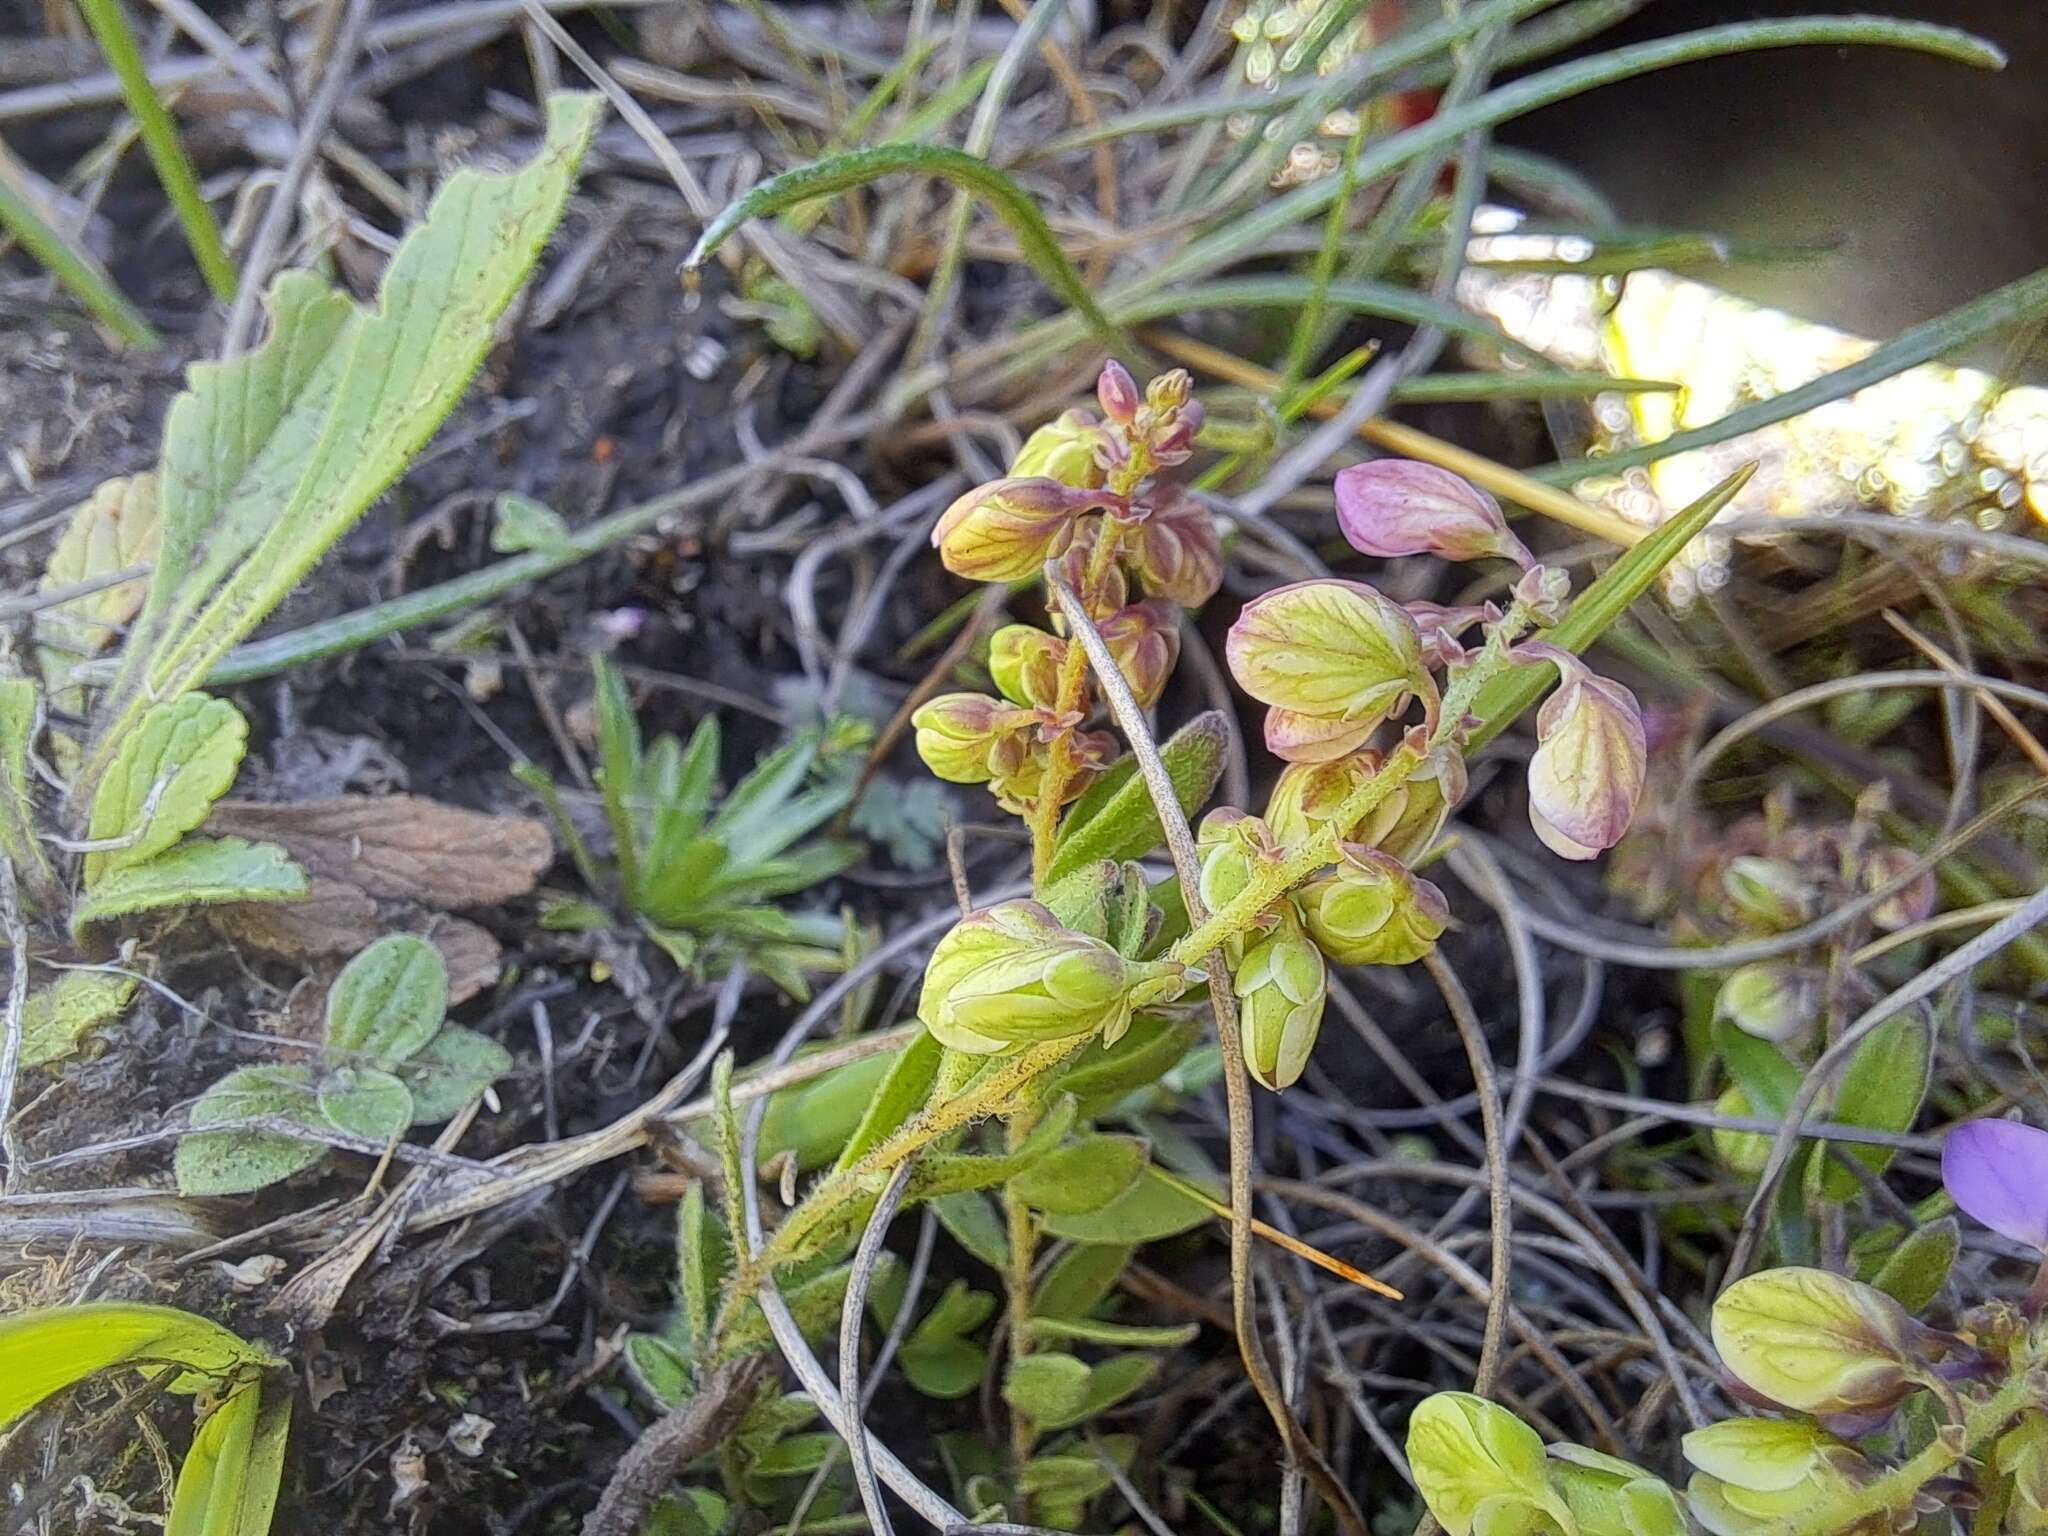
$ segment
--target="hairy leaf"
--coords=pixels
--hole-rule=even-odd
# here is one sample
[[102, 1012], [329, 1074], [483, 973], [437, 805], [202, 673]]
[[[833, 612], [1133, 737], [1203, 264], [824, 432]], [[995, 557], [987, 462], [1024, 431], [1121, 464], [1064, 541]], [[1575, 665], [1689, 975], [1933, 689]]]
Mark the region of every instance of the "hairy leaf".
[[232, 784], [246, 746], [248, 726], [240, 711], [230, 702], [200, 694], [189, 694], [149, 709], [115, 754], [93, 800], [88, 835], [95, 841], [125, 841], [125, 845], [86, 854], [83, 876], [89, 889], [112, 871], [143, 864], [169, 849], [206, 819], [210, 807]]
[[225, 363], [195, 365], [166, 423], [162, 466], [163, 536], [157, 571], [80, 782], [87, 794], [149, 701], [171, 699], [199, 685], [214, 663], [261, 621], [399, 474], [453, 407], [492, 342], [498, 318], [526, 279], [558, 218], [602, 108], [598, 96], [564, 94], [549, 101], [547, 140], [535, 160], [511, 175], [462, 171], [450, 179], [388, 266], [376, 310], [367, 312], [306, 274], [285, 274], [273, 289], [271, 338], [252, 354]]
[[329, 993], [326, 1015], [326, 1042], [333, 1052], [386, 1066], [407, 1061], [421, 1050], [442, 1026], [447, 1008], [448, 977], [445, 963], [435, 946], [412, 935], [391, 935], [363, 950], [342, 970]]
[[1046, 1352], [1027, 1355], [1009, 1362], [1002, 1386], [1002, 1398], [1015, 1412], [1043, 1427], [1064, 1421], [1082, 1406], [1089, 1386], [1090, 1371], [1085, 1362], [1070, 1354]]
[[1946, 1284], [1961, 1247], [1960, 1228], [1954, 1217], [1945, 1217], [1920, 1228], [1896, 1244], [1869, 1282], [1901, 1304], [1908, 1312], [1919, 1313], [1936, 1299]]
[[1133, 1245], [1118, 1243], [1077, 1243], [1059, 1258], [1036, 1285], [1031, 1298], [1031, 1312], [1035, 1318], [1076, 1319], [1088, 1316], [1107, 1298], [1134, 1253]]
[[23, 1006], [20, 1064], [25, 1067], [41, 1065], [75, 1053], [88, 1031], [117, 1018], [125, 1011], [140, 982], [133, 975], [91, 970], [64, 971], [53, 981], [29, 995]]
[[452, 1118], [513, 1068], [510, 1053], [495, 1040], [463, 1026], [446, 1024], [415, 1054], [393, 1070], [411, 1093], [413, 1125], [434, 1125]]
[[33, 895], [48, 893], [35, 890], [50, 885], [51, 875], [38, 833], [29, 764], [29, 752], [42, 715], [41, 694], [35, 683], [25, 678], [0, 678], [0, 854], [8, 858]]
[[414, 1098], [404, 1082], [390, 1073], [371, 1067], [341, 1066], [326, 1075], [318, 1084], [318, 1107], [330, 1124], [346, 1133], [379, 1142], [389, 1142], [403, 1135], [414, 1121]]
[[1150, 1241], [1187, 1231], [1209, 1219], [1210, 1213], [1205, 1206], [1161, 1179], [1146, 1174], [1125, 1193], [1098, 1211], [1074, 1214], [1049, 1214], [1043, 1224], [1049, 1234], [1085, 1243], [1121, 1243]]
[[[1932, 1027], [1915, 1013], [1904, 1013], [1880, 1025], [1859, 1045], [1843, 1073], [1830, 1117], [1839, 1123], [1895, 1133], [1909, 1131], [1916, 1122], [1930, 1083], [1933, 1060]], [[1836, 1158], [1852, 1158], [1874, 1174], [1882, 1174], [1897, 1154], [1894, 1148], [1857, 1144], [1830, 1149], [1833, 1155], [1812, 1160], [1809, 1175], [1827, 1200], [1845, 1201], [1862, 1189], [1862, 1181]]]
[[534, 499], [517, 493], [507, 492], [497, 497], [491, 543], [493, 553], [513, 554], [559, 546], [569, 535], [569, 526], [559, 513]]
[[238, 1068], [213, 1085], [192, 1108], [190, 1121], [195, 1130], [180, 1139], [174, 1164], [180, 1192], [186, 1195], [221, 1195], [246, 1193], [279, 1181], [318, 1162], [327, 1150], [320, 1142], [262, 1130], [206, 1131], [205, 1127], [255, 1119], [278, 1119], [320, 1130], [326, 1126], [311, 1071], [303, 1066], [261, 1066]]
[[900, 1128], [922, 1108], [930, 1094], [944, 1050], [928, 1032], [920, 1031], [891, 1059], [888, 1072], [876, 1088], [866, 1110], [839, 1153], [833, 1169], [842, 1172]]
[[[1098, 862], [1140, 859], [1156, 850], [1164, 836], [1157, 813], [1142, 779], [1136, 775], [1133, 766], [1120, 774], [1114, 769], [1080, 797], [1064, 818], [1046, 878], [1055, 882]], [[1184, 812], [1191, 815], [1206, 801], [1221, 774], [1228, 738], [1227, 726], [1219, 713], [1211, 711], [1196, 717], [1160, 746], [1160, 753]]]
[[1100, 1133], [1084, 1136], [1034, 1162], [1009, 1181], [1010, 1194], [1035, 1209], [1050, 1213], [1083, 1214], [1100, 1210], [1131, 1189], [1142, 1174], [1150, 1155], [1147, 1143], [1139, 1137]]
[[146, 863], [115, 870], [88, 890], [72, 911], [71, 925], [75, 935], [97, 922], [164, 907], [219, 902], [289, 901], [307, 894], [307, 878], [278, 847], [233, 838], [189, 839]]
[[1159, 1363], [1157, 1357], [1144, 1354], [1119, 1354], [1091, 1368], [1077, 1400], [1064, 1412], [1037, 1419], [1041, 1429], [1064, 1429], [1083, 1423], [1110, 1409], [1142, 1389], [1156, 1373]]
[[[155, 560], [161, 531], [157, 476], [153, 472], [104, 480], [85, 501], [78, 505], [46, 563], [40, 587], [44, 593], [98, 580]], [[145, 592], [145, 580], [139, 576], [39, 611], [34, 624], [41, 668], [52, 689], [59, 689], [78, 658], [93, 656], [108, 647], [140, 608]]]

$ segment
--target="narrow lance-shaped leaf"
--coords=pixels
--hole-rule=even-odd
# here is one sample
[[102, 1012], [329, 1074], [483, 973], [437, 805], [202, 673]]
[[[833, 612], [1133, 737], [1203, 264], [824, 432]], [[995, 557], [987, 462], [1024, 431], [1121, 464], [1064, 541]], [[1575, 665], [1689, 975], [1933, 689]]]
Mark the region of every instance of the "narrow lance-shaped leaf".
[[[1142, 858], [1154, 851], [1164, 837], [1157, 811], [1132, 761], [1129, 769], [1120, 764], [1079, 798], [1065, 816], [1047, 875], [1048, 882], [1059, 880], [1099, 862]], [[1184, 812], [1191, 815], [1207, 800], [1221, 774], [1227, 733], [1220, 713], [1208, 712], [1189, 722], [1161, 745], [1160, 752]]]
[[1126, 350], [1117, 328], [1105, 316], [1034, 201], [1014, 179], [984, 159], [944, 145], [885, 144], [832, 157], [771, 177], [726, 207], [707, 226], [686, 259], [684, 271], [694, 274], [741, 225], [754, 218], [770, 217], [803, 202], [858, 187], [888, 175], [906, 172], [937, 176], [982, 196], [1009, 225], [1026, 259], [1067, 306], [1079, 312], [1104, 345], [1115, 351]]
[[79, 776], [80, 793], [89, 791], [148, 699], [170, 699], [198, 684], [217, 660], [264, 618], [402, 470], [453, 407], [493, 339], [498, 318], [528, 276], [558, 218], [603, 106], [595, 95], [559, 95], [550, 101], [548, 138], [539, 157], [512, 175], [456, 174], [436, 197], [424, 224], [403, 242], [387, 271], [376, 313], [365, 313], [308, 277], [286, 277], [273, 292], [273, 336], [256, 354], [224, 364], [198, 366], [167, 421], [163, 470], [165, 528], [161, 560], [100, 733]]

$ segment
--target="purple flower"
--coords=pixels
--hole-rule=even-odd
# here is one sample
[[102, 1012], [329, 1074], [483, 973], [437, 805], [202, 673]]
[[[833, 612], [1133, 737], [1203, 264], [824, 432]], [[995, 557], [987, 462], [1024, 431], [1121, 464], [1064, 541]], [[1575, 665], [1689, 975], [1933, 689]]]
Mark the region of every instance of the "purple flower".
[[1981, 1224], [2016, 1242], [2048, 1252], [2048, 1133], [2014, 1121], [1987, 1118], [1970, 1121], [1947, 1134], [1942, 1151], [1942, 1181], [1958, 1206]]

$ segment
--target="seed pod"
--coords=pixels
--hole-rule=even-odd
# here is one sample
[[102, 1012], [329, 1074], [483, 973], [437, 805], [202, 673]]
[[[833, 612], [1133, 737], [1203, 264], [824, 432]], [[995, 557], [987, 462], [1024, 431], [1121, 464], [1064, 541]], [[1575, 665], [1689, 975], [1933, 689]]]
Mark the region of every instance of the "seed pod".
[[1448, 907], [1439, 889], [1384, 852], [1349, 843], [1331, 872], [1302, 886], [1295, 894], [1308, 932], [1325, 955], [1341, 964], [1408, 965], [1428, 954], [1448, 926]]
[[1620, 841], [1631, 821], [1647, 775], [1647, 743], [1640, 711], [1633, 694], [1622, 685], [1596, 675], [1568, 653], [1541, 643], [1523, 646], [1517, 654], [1555, 661], [1565, 680], [1537, 712], [1538, 747], [1529, 764], [1530, 820], [1539, 838], [1562, 858], [1589, 859]]
[[1461, 561], [1487, 557], [1510, 558], [1526, 568], [1534, 563], [1529, 551], [1511, 531], [1495, 498], [1448, 471], [1416, 460], [1383, 459], [1349, 467], [1336, 474], [1334, 485], [1338, 522], [1348, 542], [1362, 553], [1388, 558], [1425, 554]]
[[1321, 951], [1308, 939], [1290, 906], [1281, 906], [1273, 932], [1252, 944], [1235, 970], [1234, 985], [1240, 1012], [1240, 1029], [1248, 1071], [1255, 1081], [1275, 1092], [1287, 1088], [1301, 1076], [1319, 1030], [1326, 997], [1327, 974]]
[[1048, 908], [1031, 900], [1003, 902], [963, 919], [940, 941], [927, 966], [917, 1015], [944, 1046], [975, 1054], [1007, 1054], [1030, 1044], [1069, 1038], [1102, 1030], [1111, 1040], [1122, 1033], [1134, 1008], [1177, 991], [1179, 972], [1168, 963], [1127, 962], [1109, 944], [1065, 928]]

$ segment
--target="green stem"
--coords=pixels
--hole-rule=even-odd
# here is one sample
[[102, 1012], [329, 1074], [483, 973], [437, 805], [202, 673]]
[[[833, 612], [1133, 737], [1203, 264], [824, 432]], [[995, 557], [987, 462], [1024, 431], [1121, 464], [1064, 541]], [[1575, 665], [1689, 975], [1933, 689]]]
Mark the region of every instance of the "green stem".
[[1950, 1469], [2004, 1428], [2013, 1415], [2029, 1404], [2037, 1390], [2024, 1368], [2004, 1384], [1995, 1395], [1966, 1414], [1960, 1443], [1938, 1437], [1913, 1457], [1838, 1500], [1818, 1506], [1792, 1519], [1782, 1529], [1781, 1536], [1834, 1536], [1877, 1514], [1904, 1509], [1926, 1483]]

